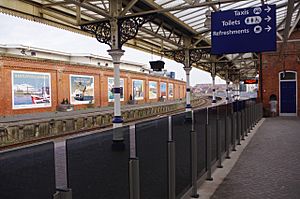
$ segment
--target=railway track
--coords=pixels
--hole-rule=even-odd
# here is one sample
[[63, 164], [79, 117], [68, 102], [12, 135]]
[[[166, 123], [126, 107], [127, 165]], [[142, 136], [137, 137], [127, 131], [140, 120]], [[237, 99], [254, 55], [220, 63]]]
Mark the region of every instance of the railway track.
[[[0, 151], [8, 150], [21, 147], [23, 146], [32, 145], [37, 143], [44, 142], [59, 140], [63, 140], [74, 137], [91, 134], [96, 133], [110, 129], [111, 129], [112, 125], [113, 124], [109, 124], [100, 126], [96, 127], [92, 127], [87, 129], [80, 129], [73, 131], [66, 132], [61, 134], [49, 135], [48, 135], [44, 137], [40, 137], [30, 140], [26, 140], [19, 142], [6, 145], [0, 147]], [[150, 120], [155, 118], [156, 119], [183, 112], [186, 108], [180, 108], [175, 110], [166, 112], [162, 114], [159, 114], [155, 116], [144, 117], [140, 119], [127, 121], [124, 122], [124, 125], [132, 125], [138, 122], [142, 122]], [[203, 98], [201, 103], [200, 103], [192, 108], [195, 109], [206, 107], [210, 105], [211, 105], [211, 101], [208, 99]]]

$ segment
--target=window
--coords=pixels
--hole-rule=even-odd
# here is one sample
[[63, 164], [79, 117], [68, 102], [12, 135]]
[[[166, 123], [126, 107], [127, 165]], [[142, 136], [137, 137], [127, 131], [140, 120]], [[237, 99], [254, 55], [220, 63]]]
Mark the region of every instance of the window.
[[296, 78], [296, 73], [294, 72], [286, 72], [284, 71], [280, 73], [280, 80], [295, 80]]

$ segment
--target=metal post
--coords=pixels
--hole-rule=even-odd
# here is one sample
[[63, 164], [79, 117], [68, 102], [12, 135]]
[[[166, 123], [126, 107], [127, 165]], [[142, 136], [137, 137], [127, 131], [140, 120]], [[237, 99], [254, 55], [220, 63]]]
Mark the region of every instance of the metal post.
[[250, 128], [252, 131], [253, 127], [252, 128], [253, 124], [253, 104], [251, 104], [250, 110], [251, 114], [250, 112], [251, 117], [250, 115], [251, 118], [250, 121]]
[[172, 122], [172, 118], [170, 115], [168, 118], [168, 130], [169, 128], [168, 137], [168, 199], [175, 199], [176, 197], [176, 185], [175, 181], [176, 177], [175, 173], [176, 171], [175, 165], [176, 167], [175, 156], [175, 142], [173, 139]]
[[190, 94], [191, 90], [190, 85], [190, 72], [192, 68], [193, 67], [184, 67], [184, 69], [186, 73], [186, 110], [185, 108], [186, 112], [186, 119], [191, 120], [191, 110], [192, 108], [190, 98], [191, 97]]
[[[122, 126], [123, 120], [121, 116], [121, 112], [120, 95], [121, 90], [120, 89], [120, 67], [119, 69], [120, 63], [120, 59], [121, 57], [124, 53], [124, 51], [120, 49], [111, 49], [113, 50], [108, 50], [109, 54], [112, 57], [114, 66], [114, 110], [113, 127], [114, 129]], [[123, 142], [124, 140], [122, 131], [114, 131], [113, 136], [113, 144], [112, 146], [113, 150], [124, 150], [125, 146]]]
[[215, 104], [216, 102], [216, 98], [215, 93], [216, 95], [215, 90], [215, 85], [216, 69], [216, 56], [211, 56], [211, 57], [213, 61], [211, 69], [212, 85], [212, 104]]
[[72, 190], [67, 188], [65, 189], [57, 189], [55, 194], [53, 195], [53, 199], [72, 199]]
[[175, 199], [176, 197], [176, 187], [175, 178], [176, 180], [175, 171], [176, 171], [175, 164], [175, 142], [173, 141], [168, 141], [168, 198], [171, 199]]
[[248, 136], [248, 108], [246, 105], [245, 110], [245, 136]]
[[241, 133], [241, 113], [239, 110], [237, 113], [237, 145], [241, 145], [240, 141]]
[[250, 107], [248, 107], [247, 110], [247, 133], [250, 133], [250, 126], [251, 122], [250, 121], [251, 118], [250, 115], [251, 117], [250, 112]]
[[192, 108], [190, 100], [191, 96], [190, 95], [191, 90], [190, 83], [190, 72], [192, 69], [190, 61], [190, 52], [189, 48], [191, 44], [191, 39], [188, 37], [184, 37], [184, 48], [185, 46], [184, 55], [184, 69], [186, 73], [186, 110], [187, 114], [186, 115], [186, 119], [191, 120], [192, 118], [191, 114], [190, 112]]
[[130, 199], [140, 199], [140, 191], [139, 174], [139, 160], [136, 158], [130, 158], [129, 163], [129, 179], [130, 195]]
[[137, 157], [136, 150], [136, 136], [135, 125], [130, 125], [129, 130], [129, 143], [130, 147], [129, 145], [130, 151], [130, 158], [135, 158]]
[[228, 74], [229, 76], [228, 72], [228, 68], [226, 71], [225, 77], [226, 75], [225, 79], [226, 77], [226, 104], [230, 103], [229, 102], [229, 85], [230, 83], [229, 78]]
[[244, 136], [247, 137], [248, 136], [247, 131], [247, 109], [245, 106], [244, 111]]
[[227, 81], [226, 84], [226, 104], [230, 103], [229, 102], [229, 83], [231, 82]]
[[245, 125], [244, 120], [245, 114], [244, 110], [245, 109], [241, 110], [241, 133], [242, 135], [241, 140], [245, 140]]
[[235, 83], [235, 100], [238, 101], [240, 97], [239, 98], [240, 92], [239, 91], [240, 87], [239, 89], [239, 83]]
[[208, 159], [206, 159], [207, 175], [206, 180], [210, 181], [214, 180], [213, 179], [211, 175], [212, 174], [211, 171], [211, 149], [212, 151], [211, 146], [211, 129], [210, 124], [206, 124], [206, 142], [207, 140], [206, 149], [206, 154], [207, 152], [206, 158]]
[[237, 137], [236, 139], [237, 135], [236, 137], [237, 127], [236, 113], [237, 114], [235, 111], [232, 116], [232, 129], [233, 135], [232, 133], [233, 139], [233, 144], [232, 151], [236, 151], [236, 141]]
[[197, 192], [197, 135], [195, 131], [193, 129], [191, 132], [191, 150], [192, 156], [191, 154], [192, 162], [191, 160], [192, 168], [192, 190], [191, 197], [194, 198], [198, 198], [199, 196], [199, 194]]
[[[117, 0], [118, 1], [111, 1], [109, 2], [110, 14], [112, 17], [110, 20], [111, 46], [111, 50], [107, 50], [109, 54], [112, 58], [114, 69], [114, 86], [113, 90], [114, 94], [114, 116], [112, 121], [113, 125], [113, 128], [115, 129], [122, 126], [123, 120], [121, 114], [121, 110], [120, 95], [121, 91], [120, 86], [120, 60], [123, 55], [125, 51], [121, 49], [120, 38], [120, 30], [119, 26], [118, 19], [117, 19], [121, 10], [122, 5], [121, 1]], [[126, 149], [125, 148], [124, 139], [122, 131], [114, 130], [113, 134], [113, 140], [112, 149], [117, 151]]]
[[215, 75], [212, 74], [212, 88], [213, 86], [212, 91], [212, 103], [215, 104], [216, 102], [216, 98], [215, 83]]
[[256, 103], [253, 108], [254, 115], [253, 124], [253, 128], [255, 126], [256, 122], [256, 116], [257, 118], [256, 113]]
[[217, 119], [217, 144], [218, 145], [217, 149], [218, 149], [217, 151], [218, 165], [217, 167], [219, 168], [223, 168], [222, 163], [221, 147], [221, 129], [220, 131], [221, 125], [221, 120], [219, 119]]
[[72, 191], [68, 186], [67, 164], [67, 162], [66, 141], [57, 141], [59, 142], [54, 142], [54, 151], [55, 167], [55, 171], [56, 183], [57, 191], [53, 196], [54, 199], [72, 199]]
[[[225, 127], [226, 143], [226, 157], [224, 158], [229, 159], [230, 159], [230, 147], [229, 149], [230, 143], [230, 136], [228, 136], [232, 133], [229, 131], [229, 128], [231, 124], [230, 118], [228, 115], [226, 118]], [[231, 130], [233, 129], [231, 128], [230, 128]]]

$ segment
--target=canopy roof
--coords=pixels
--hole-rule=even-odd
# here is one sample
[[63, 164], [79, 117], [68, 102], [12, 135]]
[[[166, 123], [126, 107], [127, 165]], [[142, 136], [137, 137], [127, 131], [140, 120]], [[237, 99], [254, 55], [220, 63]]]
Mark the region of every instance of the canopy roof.
[[[90, 33], [82, 30], [80, 26], [111, 19], [110, 5], [111, 1], [115, 3], [120, 3], [122, 8], [118, 15], [118, 19], [122, 19], [132, 17], [150, 15], [155, 15], [151, 20], [143, 24], [135, 38], [128, 41], [125, 45], [141, 50], [152, 53], [165, 55], [172, 59], [175, 59], [167, 52], [187, 48], [184, 42], [186, 38], [190, 38], [191, 43], [188, 47], [198, 49], [209, 49], [211, 44], [210, 37], [209, 13], [220, 10], [228, 10], [259, 6], [266, 4], [276, 4], [277, 8], [277, 37], [279, 42], [286, 44], [289, 37], [298, 24], [300, 17], [300, 0], [203, 0], [0, 0], [0, 12], [20, 17], [87, 35], [94, 36]], [[225, 67], [229, 72], [229, 79], [233, 81], [254, 78], [257, 74], [257, 67], [258, 55], [255, 53], [245, 53], [241, 54], [233, 54], [213, 57], [208, 54], [202, 57], [200, 62], [194, 63], [194, 67], [210, 72], [211, 70], [211, 62], [217, 61], [217, 74], [224, 78], [225, 76]]]

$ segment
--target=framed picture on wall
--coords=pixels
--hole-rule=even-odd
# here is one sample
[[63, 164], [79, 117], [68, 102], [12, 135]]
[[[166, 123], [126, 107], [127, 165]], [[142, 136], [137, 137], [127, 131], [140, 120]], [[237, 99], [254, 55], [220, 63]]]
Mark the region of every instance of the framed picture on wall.
[[31, 72], [25, 71], [12, 71], [12, 105], [13, 109], [37, 108], [46, 107], [51, 107], [51, 78], [50, 73]]
[[143, 80], [138, 80], [134, 79], [136, 80], [132, 80], [132, 86], [133, 92], [132, 90], [133, 95], [133, 99], [136, 100], [143, 100], [144, 98], [144, 87]]
[[149, 99], [157, 99], [157, 82], [153, 81], [149, 81]]
[[94, 77], [92, 76], [72, 75], [70, 75], [70, 103], [73, 104], [93, 104], [94, 102]]
[[174, 85], [169, 83], [168, 86], [168, 96], [169, 98], [173, 98], [174, 96]]
[[166, 98], [167, 96], [167, 84], [165, 82], [161, 82], [160, 85], [160, 97], [162, 98]]

